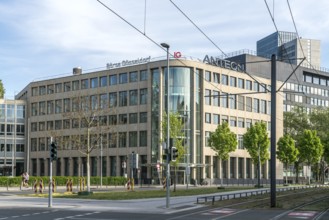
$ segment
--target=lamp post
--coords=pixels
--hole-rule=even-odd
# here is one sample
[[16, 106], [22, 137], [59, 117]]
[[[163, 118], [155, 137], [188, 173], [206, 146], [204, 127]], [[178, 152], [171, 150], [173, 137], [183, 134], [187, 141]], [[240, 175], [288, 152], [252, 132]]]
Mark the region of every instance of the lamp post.
[[166, 139], [167, 157], [166, 161], [167, 169], [166, 188], [166, 208], [169, 208], [170, 204], [169, 197], [170, 199], [170, 188], [169, 190], [170, 184], [170, 160], [169, 156], [170, 148], [169, 144], [170, 144], [169, 138], [170, 140], [169, 127], [170, 123], [169, 116], [169, 50], [170, 46], [169, 45], [165, 43], [161, 43], [161, 46], [167, 49], [167, 72], [166, 76], [167, 86], [166, 84], [167, 92], [167, 141]]

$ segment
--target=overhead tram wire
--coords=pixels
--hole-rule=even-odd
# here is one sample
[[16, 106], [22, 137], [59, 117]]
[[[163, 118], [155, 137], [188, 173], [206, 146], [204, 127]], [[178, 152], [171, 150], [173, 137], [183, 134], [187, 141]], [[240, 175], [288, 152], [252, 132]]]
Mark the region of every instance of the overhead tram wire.
[[[195, 22], [193, 22], [191, 18], [184, 13], [172, 0], [169, 1], [176, 7], [176, 9], [180, 11], [184, 16], [185, 17], [202, 33], [218, 50], [227, 57], [229, 56], [213, 41], [204, 33], [205, 32], [201, 30], [201, 28], [196, 25]], [[265, 84], [255, 79], [252, 75], [245, 71], [245, 73], [255, 81], [259, 83], [262, 87], [264, 87], [265, 90], [269, 92], [269, 90], [265, 87], [262, 85]], [[270, 61], [271, 60], [267, 61], [270, 62]]]
[[[99, 0], [96, 0], [103, 6], [114, 14], [130, 26], [148, 39], [153, 43], [163, 50], [164, 50], [167, 52], [162, 46], [157, 43], [151, 38], [145, 34], [136, 27], [129, 22], [113, 10], [109, 7]], [[212, 83], [211, 81], [210, 84], [211, 85], [218, 90], [223, 93], [223, 91]], [[204, 80], [205, 80], [202, 74], [199, 74], [197, 73], [193, 70], [194, 73]], [[240, 95], [238, 94], [233, 94], [227, 93], [224, 95], [221, 96], [226, 96], [228, 97], [234, 95]], [[187, 66], [184, 62], [179, 59], [175, 59], [178, 61], [183, 65], [187, 67]], [[256, 80], [254, 81], [258, 82], [261, 86], [262, 85], [265, 83], [260, 83]], [[265, 93], [263, 92], [256, 92], [257, 94], [261, 93]], [[172, 57], [174, 57], [173, 54], [169, 53]], [[254, 110], [253, 106], [248, 106], [250, 107]], [[239, 102], [236, 98], [237, 103], [239, 103]], [[278, 118], [276, 118], [279, 120], [282, 120]], [[244, 94], [246, 93], [242, 93], [240, 94]], [[254, 93], [250, 93], [248, 94], [252, 94]], [[244, 104], [247, 106], [245, 102]], [[265, 88], [266, 90], [268, 89], [266, 88]]]

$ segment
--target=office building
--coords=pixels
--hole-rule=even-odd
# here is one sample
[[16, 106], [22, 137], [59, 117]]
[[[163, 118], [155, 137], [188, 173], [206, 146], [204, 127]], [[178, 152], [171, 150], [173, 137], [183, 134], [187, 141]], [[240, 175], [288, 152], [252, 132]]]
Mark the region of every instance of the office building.
[[0, 99], [0, 176], [14, 176], [21, 175], [24, 171], [26, 157], [25, 151], [26, 147], [26, 140], [25, 133], [26, 129], [25, 106], [25, 100], [12, 100]]
[[[130, 171], [129, 157], [133, 152], [138, 154], [139, 162], [138, 169], [132, 171], [136, 179], [157, 181], [161, 177], [164, 163], [162, 159], [163, 151], [161, 125], [166, 108], [166, 83], [165, 76], [167, 60], [153, 60], [149, 58], [108, 64], [106, 70], [86, 73], [82, 73], [81, 69], [75, 68], [72, 75], [29, 83], [15, 98], [26, 100], [26, 112], [30, 129], [28, 133], [30, 173], [35, 176], [48, 175], [49, 161], [49, 146], [51, 136], [59, 142], [58, 159], [54, 164], [54, 175], [63, 176], [73, 175], [75, 176], [86, 175], [86, 158], [77, 148], [73, 141], [60, 142], [63, 140], [70, 140], [86, 131], [86, 125], [80, 120], [77, 112], [78, 104], [85, 105], [86, 112], [100, 111], [89, 116], [96, 119], [100, 128], [96, 137], [102, 137], [101, 143], [89, 142], [95, 149], [90, 153], [91, 176], [100, 175], [100, 169], [103, 176], [123, 176]], [[190, 178], [199, 181], [208, 178], [215, 182], [220, 178], [236, 181], [256, 178], [256, 170], [246, 149], [244, 149], [242, 137], [253, 122], [262, 121], [270, 127], [270, 93], [263, 93], [270, 83], [269, 79], [258, 77], [252, 78], [244, 73], [243, 67], [236, 63], [226, 60], [221, 60], [206, 56], [203, 62], [185, 59], [171, 59], [169, 81], [169, 111], [179, 112], [184, 122], [184, 143], [186, 150], [183, 161], [179, 162], [177, 183], [185, 183], [187, 167], [191, 168]], [[229, 122], [231, 131], [237, 134], [238, 145], [227, 161], [219, 161], [215, 153], [208, 145], [207, 141], [211, 132], [223, 121]], [[277, 103], [277, 138], [282, 136], [283, 96], [278, 94]], [[261, 178], [266, 180], [270, 179], [269, 163], [268, 161], [261, 167]], [[277, 162], [277, 179], [282, 179], [282, 165]], [[159, 173], [156, 164], [162, 164]], [[90, 128], [90, 133], [98, 129]]]

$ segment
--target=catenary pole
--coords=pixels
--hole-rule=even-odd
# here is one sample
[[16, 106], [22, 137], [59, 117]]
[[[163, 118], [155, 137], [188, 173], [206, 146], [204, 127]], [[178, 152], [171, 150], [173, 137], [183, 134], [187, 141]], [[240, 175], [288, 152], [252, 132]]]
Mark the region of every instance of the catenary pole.
[[276, 56], [273, 54], [271, 58], [271, 164], [270, 168], [271, 176], [271, 207], [276, 207]]

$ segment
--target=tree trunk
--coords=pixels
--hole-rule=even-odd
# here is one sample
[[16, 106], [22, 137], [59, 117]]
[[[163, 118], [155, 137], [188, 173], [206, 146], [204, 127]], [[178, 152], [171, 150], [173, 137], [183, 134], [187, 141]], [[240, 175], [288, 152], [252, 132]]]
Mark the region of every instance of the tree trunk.
[[287, 185], [288, 184], [287, 181], [287, 170], [288, 164], [286, 162], [285, 167], [285, 184]]
[[87, 191], [90, 192], [90, 155], [91, 154], [87, 153]]

